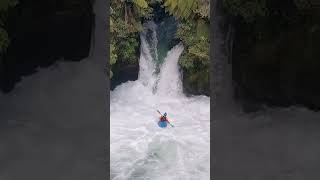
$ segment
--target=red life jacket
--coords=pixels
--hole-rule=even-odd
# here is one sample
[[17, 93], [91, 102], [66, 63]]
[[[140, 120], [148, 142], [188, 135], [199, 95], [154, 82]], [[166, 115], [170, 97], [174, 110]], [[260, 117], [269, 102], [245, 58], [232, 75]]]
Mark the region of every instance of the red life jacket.
[[160, 117], [160, 121], [168, 121], [166, 117], [162, 116]]

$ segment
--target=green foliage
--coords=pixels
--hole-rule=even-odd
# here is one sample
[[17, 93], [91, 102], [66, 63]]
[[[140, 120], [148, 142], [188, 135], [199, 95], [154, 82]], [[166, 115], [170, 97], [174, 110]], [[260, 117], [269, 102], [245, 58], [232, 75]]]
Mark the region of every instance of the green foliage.
[[209, 26], [204, 20], [200, 19], [198, 20], [197, 21], [196, 34], [198, 38], [199, 38], [203, 37], [208, 38], [209, 36], [210, 29]]
[[209, 81], [208, 77], [209, 73], [209, 29], [210, 7], [210, 0], [156, 0], [159, 2], [163, 3], [163, 6], [168, 13], [178, 19], [179, 23], [176, 35], [176, 39], [177, 38], [181, 40], [185, 48], [179, 60], [179, 64], [184, 70], [186, 79], [187, 79], [185, 86], [189, 89], [190, 88], [195, 90], [195, 91], [203, 93], [203, 90], [208, 90], [209, 86]]
[[208, 20], [209, 20], [210, 16], [210, 0], [158, 0], [158, 2], [164, 2], [163, 6], [165, 7], [165, 10], [178, 19], [187, 19], [191, 17], [191, 18], [197, 15]]
[[193, 35], [195, 32], [195, 24], [193, 22], [187, 21], [181, 21], [178, 27], [177, 32], [177, 37], [186, 45], [192, 44], [195, 38], [195, 36]]
[[197, 7], [194, 11], [194, 13], [198, 14], [202, 18], [209, 20], [210, 16], [210, 0], [199, 0], [197, 1], [198, 5]]
[[138, 7], [144, 9], [148, 8], [148, 3], [144, 0], [132, 0], [133, 3]]
[[121, 59], [121, 61], [125, 61], [129, 63], [133, 63], [137, 61], [136, 54], [136, 50], [138, 47], [138, 42], [136, 38], [134, 38], [130, 37], [132, 38], [128, 38], [121, 40], [123, 41], [118, 42], [117, 47], [118, 48], [117, 51], [119, 55], [118, 57], [122, 58]]
[[198, 4], [196, 0], [164, 0], [164, 4], [166, 11], [177, 18], [185, 19], [189, 18], [192, 14], [195, 9], [197, 8]]
[[140, 32], [142, 29], [142, 25], [138, 23], [133, 23], [131, 24], [125, 23], [125, 21], [121, 19], [117, 19], [117, 20], [113, 22], [113, 28], [111, 30], [112, 33], [113, 31], [115, 36], [116, 34], [116, 37], [125, 38], [132, 35], [133, 34]]
[[190, 71], [196, 72], [200, 70], [202, 69], [200, 68], [208, 68], [209, 62], [209, 40], [208, 33], [209, 25], [205, 23], [202, 19], [197, 20], [199, 21], [181, 21], [177, 31], [177, 36], [183, 43], [185, 47], [185, 51], [182, 55], [179, 61], [180, 64], [185, 70]]
[[194, 68], [194, 64], [193, 59], [184, 52], [181, 56], [179, 60], [179, 63], [181, 67], [185, 69], [190, 70]]
[[[122, 0], [120, 1], [112, 0], [110, 10], [111, 8], [110, 27], [111, 38], [110, 55], [110, 63], [111, 67], [118, 62], [127, 63], [134, 63], [138, 61], [136, 53], [139, 44], [138, 41], [138, 33], [142, 31], [143, 29], [141, 22], [141, 18], [145, 18], [147, 19], [152, 17], [152, 8], [148, 6], [148, 1], [144, 0]], [[112, 71], [110, 68], [110, 77], [112, 77]]]
[[116, 63], [117, 59], [117, 55], [115, 51], [115, 45], [113, 41], [110, 46], [110, 65], [112, 65]]
[[204, 94], [209, 95], [210, 89], [209, 91], [210, 86], [209, 77], [209, 69], [203, 69], [196, 72], [190, 73], [186, 72], [186, 75], [184, 83], [185, 83], [185, 88], [190, 92], [196, 94]]
[[[129, 0], [115, 1], [115, 0], [111, 2], [111, 7], [112, 11], [110, 21], [110, 31], [112, 34], [112, 43], [110, 49], [110, 64], [111, 66], [117, 63], [137, 63], [138, 58], [136, 53], [139, 45], [138, 33], [142, 30], [141, 18], [147, 19], [153, 17], [151, 4], [160, 3], [165, 10], [167, 12], [171, 15], [180, 20], [177, 32], [176, 37], [181, 40], [184, 45], [185, 49], [179, 61], [181, 67], [188, 71], [191, 75], [200, 71], [207, 71], [209, 68], [209, 29], [210, 7], [210, 0]], [[110, 71], [110, 76], [112, 76], [112, 71]]]
[[111, 33], [115, 32], [115, 29], [113, 21], [114, 21], [112, 17], [110, 17], [109, 23], [110, 31]]
[[202, 61], [202, 64], [207, 64], [209, 61], [209, 46], [208, 39], [202, 37], [199, 39], [193, 44], [189, 47], [188, 52], [190, 55], [199, 60]]
[[181, 40], [185, 47], [185, 50], [181, 56], [179, 62], [182, 68], [188, 71], [196, 72], [203, 68], [208, 68], [209, 60], [209, 26], [208, 21], [210, 17], [210, 0], [163, 0], [163, 5], [167, 12], [174, 16], [178, 19], [180, 19], [179, 25], [177, 30], [176, 37]]
[[[116, 63], [117, 59], [117, 55], [115, 51], [115, 43], [113, 42], [111, 42], [110, 47], [110, 66], [111, 66]], [[113, 74], [112, 70], [111, 69], [110, 67], [110, 78], [112, 78]]]

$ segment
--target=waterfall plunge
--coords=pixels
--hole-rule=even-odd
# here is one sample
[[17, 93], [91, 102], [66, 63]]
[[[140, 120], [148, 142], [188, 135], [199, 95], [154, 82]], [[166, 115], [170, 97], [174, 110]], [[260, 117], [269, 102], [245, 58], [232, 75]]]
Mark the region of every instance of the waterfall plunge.
[[[137, 179], [164, 179], [168, 180], [189, 179], [205, 180], [210, 178], [210, 139], [209, 135], [210, 131], [210, 101], [209, 97], [203, 96], [196, 96], [188, 98], [182, 93], [182, 84], [178, 64], [179, 57], [183, 51], [183, 44], [178, 44], [169, 51], [163, 63], [159, 65], [160, 73], [156, 73], [157, 63], [157, 46], [158, 40], [156, 35], [159, 30], [154, 23], [149, 22], [145, 26], [145, 30], [141, 34], [141, 53], [139, 61], [140, 68], [138, 80], [124, 83], [114, 89], [110, 95], [110, 135], [111, 179], [116, 180]], [[157, 121], [159, 117], [156, 111], [158, 109], [162, 112], [167, 112], [169, 118], [176, 128], [170, 128], [162, 129], [157, 126]]]

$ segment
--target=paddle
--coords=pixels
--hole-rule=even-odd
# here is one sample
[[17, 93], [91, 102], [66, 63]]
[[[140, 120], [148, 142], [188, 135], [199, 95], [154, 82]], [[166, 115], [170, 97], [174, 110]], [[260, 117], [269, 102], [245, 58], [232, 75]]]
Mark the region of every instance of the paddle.
[[[158, 113], [162, 116], [163, 116], [159, 110], [157, 110]], [[167, 120], [168, 123], [173, 127], [174, 127], [171, 123]]]

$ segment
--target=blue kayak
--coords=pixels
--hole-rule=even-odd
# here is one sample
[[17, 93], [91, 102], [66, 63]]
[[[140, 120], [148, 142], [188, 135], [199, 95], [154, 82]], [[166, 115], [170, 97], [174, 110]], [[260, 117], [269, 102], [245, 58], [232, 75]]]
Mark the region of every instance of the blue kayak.
[[158, 124], [158, 126], [162, 128], [166, 128], [167, 126], [167, 122], [165, 121], [159, 121]]

